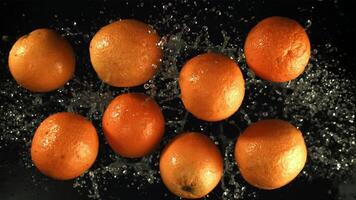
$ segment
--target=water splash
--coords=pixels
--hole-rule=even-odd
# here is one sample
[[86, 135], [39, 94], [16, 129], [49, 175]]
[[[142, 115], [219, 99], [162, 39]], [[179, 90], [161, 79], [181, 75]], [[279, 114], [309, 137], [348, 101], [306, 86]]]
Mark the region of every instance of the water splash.
[[[208, 195], [205, 199], [255, 199], [260, 197], [261, 192], [247, 184], [240, 175], [234, 159], [234, 145], [237, 137], [250, 123], [267, 118], [281, 118], [289, 121], [302, 130], [308, 147], [308, 163], [295, 182], [307, 182], [319, 177], [342, 182], [347, 181], [349, 174], [355, 173], [356, 165], [355, 90], [355, 81], [348, 75], [334, 55], [338, 50], [332, 43], [316, 46], [313, 50], [312, 58], [306, 71], [295, 80], [279, 84], [266, 82], [256, 77], [246, 65], [242, 47], [243, 40], [239, 28], [234, 27], [228, 30], [220, 29], [212, 36], [216, 28], [201, 24], [197, 16], [179, 15], [175, 4], [168, 3], [163, 5], [153, 5], [153, 9], [163, 9], [162, 14], [157, 20], [157, 16], [149, 16], [148, 22], [160, 33], [164, 33], [160, 45], [164, 52], [164, 56], [158, 74], [151, 80], [142, 86], [133, 88], [113, 88], [100, 81], [90, 65], [88, 54], [84, 48], [99, 27], [98, 23], [93, 23], [88, 32], [81, 31], [81, 25], [88, 22], [81, 20], [60, 20], [61, 16], [56, 13], [53, 17], [57, 30], [72, 41], [82, 57], [78, 59], [78, 70], [75, 77], [61, 89], [47, 94], [37, 94], [29, 92], [17, 85], [8, 72], [3, 76], [0, 93], [0, 125], [3, 129], [0, 135], [0, 149], [15, 145], [27, 169], [33, 167], [28, 151], [34, 131], [41, 121], [54, 112], [67, 111], [80, 113], [93, 121], [99, 132], [101, 140], [100, 153], [94, 166], [85, 174], [74, 180], [73, 187], [86, 196], [92, 199], [101, 199], [117, 186], [130, 188], [140, 192], [145, 190], [148, 186], [162, 184], [158, 169], [159, 153], [172, 137], [184, 131], [199, 131], [210, 136], [219, 147], [224, 157], [225, 172], [220, 184], [214, 192]], [[243, 72], [246, 82], [246, 95], [243, 104], [237, 113], [228, 119], [218, 123], [208, 123], [195, 119], [185, 110], [179, 98], [178, 76], [181, 68], [187, 59], [207, 51], [221, 52], [237, 61]], [[157, 100], [166, 118], [166, 133], [160, 145], [152, 154], [140, 159], [125, 159], [112, 152], [103, 138], [101, 124], [102, 113], [109, 101], [119, 94], [131, 91], [144, 92]], [[211, 13], [233, 19], [233, 6], [223, 13], [219, 7], [206, 8], [202, 7], [197, 13]], [[254, 16], [237, 19], [242, 24], [248, 24], [256, 21]], [[34, 182], [40, 185], [45, 185], [46, 179], [33, 175]], [[103, 20], [107, 22], [116, 20], [123, 16], [109, 15]], [[2, 35], [2, 42], [13, 42], [14, 38]], [[307, 28], [312, 27], [311, 18], [304, 21]], [[105, 7], [98, 10], [103, 17], [107, 12]], [[6, 66], [6, 60], [1, 58], [1, 65]], [[166, 199], [177, 198], [167, 193]], [[137, 4], [138, 8], [146, 7], [146, 4]], [[1, 57], [5, 58], [6, 52], [1, 51]]]

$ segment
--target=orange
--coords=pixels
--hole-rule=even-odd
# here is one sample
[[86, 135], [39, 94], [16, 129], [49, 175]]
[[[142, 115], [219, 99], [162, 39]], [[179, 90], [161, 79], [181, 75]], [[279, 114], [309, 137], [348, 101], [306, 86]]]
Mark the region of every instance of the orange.
[[162, 51], [157, 45], [160, 40], [160, 38], [153, 28], [146, 24], [136, 20], [130, 19], [117, 21], [103, 27], [96, 33], [90, 43], [90, 56], [91, 62], [96, 72], [101, 80], [110, 85], [118, 87], [129, 87], [141, 85], [153, 77], [157, 70], [160, 62]]
[[303, 168], [305, 164], [307, 156], [307, 149], [301, 132], [296, 127], [285, 121], [273, 119], [274, 120], [261, 120], [249, 126], [238, 138], [235, 148], [235, 157], [242, 176], [247, 182], [256, 187], [269, 190], [279, 188], [287, 184], [297, 176]]
[[160, 159], [160, 174], [164, 184], [171, 192], [180, 197], [189, 199], [202, 198], [214, 189], [219, 182], [223, 174], [223, 160], [219, 150], [212, 140], [208, 137], [200, 133], [194, 132], [186, 132], [175, 137], [165, 148], [161, 154]]
[[308, 36], [302, 26], [294, 20], [283, 17], [269, 17], [258, 23], [249, 33], [245, 42], [244, 50], [248, 66], [253, 70], [255, 74], [263, 79], [274, 82], [285, 82], [294, 79], [302, 74], [310, 58], [310, 44]]
[[118, 154], [124, 157], [135, 158], [144, 156], [150, 153], [158, 144], [163, 136], [165, 123], [164, 118], [159, 106], [157, 104], [152, 98], [139, 93], [128, 93], [126, 94], [121, 94], [111, 101], [104, 113], [102, 121], [103, 130], [107, 141], [113, 150]]
[[179, 84], [181, 92], [181, 98], [186, 109], [196, 117], [203, 120], [210, 121], [219, 121], [227, 118], [237, 111], [243, 101], [245, 89], [243, 76], [239, 67], [235, 62], [235, 61], [221, 54], [215, 53], [206, 53], [197, 56], [189, 60], [183, 67], [179, 76]]
[[64, 180], [71, 179], [79, 176], [89, 169], [92, 165], [97, 157], [99, 144], [96, 130], [90, 121], [79, 115], [73, 113], [63, 112], [61, 113], [53, 114], [44, 120], [37, 129], [32, 140], [31, 153], [32, 160], [39, 171], [46, 175], [55, 179]]
[[31, 91], [36, 92], [48, 92], [62, 87], [73, 75], [75, 68], [75, 56], [71, 45], [62, 37], [54, 31], [49, 29], [38, 29], [18, 39], [13, 46], [10, 51], [8, 60], [10, 72], [18, 84]]

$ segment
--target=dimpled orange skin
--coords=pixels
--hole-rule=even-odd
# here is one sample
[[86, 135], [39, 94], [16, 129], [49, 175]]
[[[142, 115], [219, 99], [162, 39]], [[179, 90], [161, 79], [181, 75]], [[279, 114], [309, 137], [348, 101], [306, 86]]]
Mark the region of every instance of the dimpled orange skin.
[[164, 128], [165, 124], [164, 117], [157, 103], [151, 98], [143, 94], [137, 93], [129, 93], [125, 94], [121, 94], [111, 101], [104, 113], [102, 123], [105, 137], [112, 149], [118, 154], [124, 157], [133, 158], [141, 157], [146, 155], [153, 151], [160, 141], [164, 133]]
[[279, 188], [291, 182], [300, 172], [303, 168], [305, 164], [307, 156], [307, 149], [301, 132], [295, 127], [286, 121], [278, 120], [261, 120], [249, 126], [238, 138], [235, 148], [235, 157], [240, 171], [244, 179], [253, 186], [263, 189], [269, 190]]
[[39, 126], [36, 131], [32, 141], [31, 152], [31, 158], [38, 170], [44, 174], [55, 179], [62, 180], [66, 180], [75, 178], [79, 176], [89, 169], [95, 161], [98, 153], [99, 144], [96, 130], [90, 121], [79, 115], [73, 113], [63, 112], [61, 113], [53, 114], [44, 120]]
[[157, 45], [160, 40], [159, 35], [148, 25], [139, 21], [131, 19], [127, 19], [125, 20], [117, 21], [103, 27], [96, 33], [90, 43], [90, 56], [91, 62], [96, 72], [101, 80], [110, 85], [118, 87], [129, 87], [141, 85], [153, 77], [158, 69], [160, 62], [162, 51]]
[[181, 98], [186, 109], [196, 117], [206, 121], [219, 121], [227, 118], [236, 112], [240, 106], [243, 100], [245, 91], [245, 82], [239, 66], [231, 59], [221, 54], [215, 53], [206, 53], [197, 56], [189, 60], [183, 67], [179, 76], [179, 84], [181, 92]]
[[200, 133], [192, 132], [186, 132], [175, 137], [165, 148], [161, 154], [160, 159], [160, 174], [164, 184], [174, 194], [183, 198], [194, 199], [203, 197], [213, 190], [219, 182], [223, 174], [223, 160], [219, 150], [212, 140], [208, 137]]
[[294, 20], [283, 17], [269, 17], [258, 23], [249, 33], [245, 42], [244, 48], [247, 64], [254, 72], [258, 76], [263, 79], [274, 82], [284, 82], [292, 80], [298, 77], [304, 70], [308, 63], [310, 56], [310, 42], [308, 36], [302, 26]]
[[18, 84], [31, 91], [36, 92], [48, 92], [57, 89], [61, 87], [72, 78], [75, 68], [75, 55], [71, 46], [66, 40], [54, 31], [50, 29], [37, 29], [29, 34], [21, 37], [13, 46], [10, 51], [8, 60], [10, 72]]

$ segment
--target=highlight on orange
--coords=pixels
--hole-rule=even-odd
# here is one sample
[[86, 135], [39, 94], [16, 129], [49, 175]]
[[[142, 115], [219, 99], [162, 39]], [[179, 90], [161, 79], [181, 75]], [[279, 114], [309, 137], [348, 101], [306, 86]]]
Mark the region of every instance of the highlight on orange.
[[34, 164], [40, 172], [52, 178], [60, 180], [66, 180], [75, 178], [79, 176], [89, 169], [95, 161], [98, 153], [99, 144], [98, 137], [96, 130], [92, 123], [80, 115], [67, 112], [61, 112], [50, 116], [41, 122], [34, 135], [31, 146], [31, 157]]
[[162, 51], [158, 45], [160, 37], [152, 27], [142, 22], [132, 19], [124, 19], [112, 23], [103, 27], [95, 34], [90, 43], [90, 59], [93, 66], [100, 79], [111, 86], [122, 87], [129, 87], [141, 85], [151, 79], [157, 71], [160, 64], [160, 60], [162, 55]]
[[249, 183], [257, 188], [269, 190], [279, 188], [289, 183], [300, 173], [304, 166], [307, 158], [307, 149], [302, 134], [298, 129], [288, 122], [275, 119], [270, 119], [268, 120], [262, 120], [252, 124], [238, 137], [235, 149], [235, 156], [237, 164], [243, 178]]
[[235, 61], [224, 55], [217, 53], [204, 53], [189, 60], [183, 67], [179, 76], [179, 84], [181, 92], [181, 98], [186, 109], [196, 117], [206, 121], [219, 121], [228, 118], [238, 110], [243, 100], [245, 92], [245, 82], [243, 76], [239, 67]]
[[126, 93], [118, 96], [112, 100], [106, 109], [103, 116], [102, 124], [105, 137], [111, 148], [118, 154], [124, 157], [135, 158], [144, 156], [150, 153], [159, 143], [164, 134], [165, 122], [164, 117], [157, 103], [152, 98], [140, 93]]
[[53, 30], [49, 29], [37, 29], [26, 35], [25, 35], [18, 39], [12, 47], [9, 54], [8, 61], [10, 72], [18, 84], [27, 89], [34, 92], [46, 92], [54, 90], [61, 87], [72, 78], [75, 68], [75, 54], [70, 44], [61, 36]]
[[223, 174], [223, 160], [219, 150], [212, 140], [208, 137], [200, 133], [194, 132], [186, 132], [175, 137], [165, 148], [161, 154], [160, 159], [160, 174], [164, 184], [174, 194], [183, 198], [191, 199], [202, 198], [214, 189], [219, 182]]
[[269, 17], [261, 21], [249, 32], [244, 45], [244, 51], [249, 68], [251, 68], [257, 76], [263, 79], [274, 82], [284, 82], [292, 80], [298, 77], [305, 69], [308, 63], [310, 56], [310, 42], [307, 34], [302, 26], [296, 21], [290, 18], [274, 16], [275, 17]]

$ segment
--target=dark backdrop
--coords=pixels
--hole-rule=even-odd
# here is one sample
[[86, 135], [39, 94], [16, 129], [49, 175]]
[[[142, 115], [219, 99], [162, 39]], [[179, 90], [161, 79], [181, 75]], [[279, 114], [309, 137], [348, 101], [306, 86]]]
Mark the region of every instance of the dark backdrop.
[[[120, 17], [135, 18], [146, 21], [149, 16], [159, 16], [162, 5], [168, 2], [151, 1], [145, 1], [145, 5], [141, 7], [139, 1], [97, 2], [79, 2], [74, 0], [69, 3], [20, 1], [0, 2], [0, 40], [1, 61], [0, 76], [1, 78], [10, 76], [6, 62], [9, 49], [18, 36], [28, 33], [37, 28], [48, 27], [59, 29], [74, 21], [78, 22], [78, 30], [85, 32], [95, 32], [98, 27], [107, 24], [107, 19]], [[204, 7], [216, 7], [223, 11], [231, 4], [239, 19], [242, 16], [256, 16], [256, 21], [272, 15], [288, 16], [302, 22], [311, 19], [312, 25], [308, 31], [313, 47], [329, 43], [337, 47], [339, 51], [345, 54], [340, 62], [353, 75], [356, 59], [354, 47], [356, 35], [354, 17], [354, 8], [350, 1], [307, 1], [303, 0], [257, 1], [197, 1], [197, 6], [186, 7], [181, 1], [172, 1], [178, 11], [177, 17], [186, 14], [193, 16], [196, 12]], [[28, 200], [37, 199], [85, 199], [87, 196], [81, 196], [72, 186], [72, 181], [63, 182], [50, 180], [46, 180], [46, 188], [40, 187], [33, 184], [32, 179], [33, 169], [24, 168], [17, 151], [17, 145], [2, 146], [0, 153], [0, 199], [4, 200], [15, 199], [24, 199]], [[297, 192], [289, 192], [288, 199], [336, 199], [341, 195], [351, 191], [341, 191], [333, 184], [333, 180], [316, 179], [305, 185], [298, 185], [290, 189]], [[162, 199], [166, 189], [161, 185], [153, 185], [148, 188], [144, 197], [133, 189], [117, 187], [117, 196], [124, 200], [128, 196], [132, 199]], [[213, 40], [215, 34], [220, 34], [220, 30], [234, 25], [234, 21], [229, 20], [222, 16], [213, 15], [209, 17], [197, 16], [199, 24], [207, 24]], [[283, 192], [266, 193], [265, 198], [276, 199], [283, 199]], [[255, 23], [250, 23], [243, 27], [240, 34], [244, 36]], [[75, 48], [79, 49], [87, 48], [87, 43], [76, 43]], [[159, 31], [163, 35], [170, 30], [163, 28]], [[157, 5], [157, 9], [149, 9], [151, 4]], [[348, 190], [356, 190], [352, 185]], [[56, 19], [55, 13], [62, 18]], [[215, 40], [219, 40], [218, 35]]]

